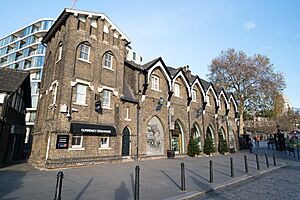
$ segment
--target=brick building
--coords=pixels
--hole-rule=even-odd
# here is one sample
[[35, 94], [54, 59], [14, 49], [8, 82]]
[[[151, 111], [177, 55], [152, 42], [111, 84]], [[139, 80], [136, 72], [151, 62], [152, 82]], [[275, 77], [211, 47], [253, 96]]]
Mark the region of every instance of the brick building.
[[199, 144], [203, 147], [205, 137], [210, 136], [214, 139], [215, 146], [218, 146], [218, 138], [221, 134], [228, 142], [231, 148], [237, 149], [237, 127], [236, 123], [237, 105], [232, 94], [226, 94], [223, 89], [218, 89], [212, 84], [192, 74], [188, 66], [177, 68], [167, 67], [162, 58], [155, 59], [145, 64], [141, 64], [141, 58], [130, 47], [130, 40], [105, 14], [69, 9], [65, 9], [58, 18], [45, 36], [42, 41], [47, 47], [36, 122], [31, 159], [32, 162], [50, 167], [60, 165], [72, 165], [133, 158], [162, 157], [167, 156], [167, 150], [173, 149], [177, 154], [186, 154], [188, 142], [191, 136], [198, 139]]

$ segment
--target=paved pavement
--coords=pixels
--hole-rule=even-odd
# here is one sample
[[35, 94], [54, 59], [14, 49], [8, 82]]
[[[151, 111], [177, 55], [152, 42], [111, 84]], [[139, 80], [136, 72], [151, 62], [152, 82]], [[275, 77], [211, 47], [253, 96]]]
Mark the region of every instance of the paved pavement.
[[[129, 199], [133, 199], [134, 189], [134, 178], [135, 174], [134, 169], [136, 165], [140, 165], [140, 199], [181, 199], [191, 197], [201, 193], [214, 190], [251, 177], [256, 176], [281, 167], [286, 166], [284, 160], [277, 160], [277, 167], [273, 166], [271, 158], [269, 168], [266, 167], [264, 150], [253, 150], [259, 154], [260, 170], [256, 170], [256, 163], [254, 154], [249, 154], [249, 151], [241, 151], [225, 156], [203, 157], [193, 158], [187, 157], [171, 159], [161, 159], [109, 164], [103, 164], [95, 166], [78, 168], [61, 169], [64, 174], [62, 196], [62, 200], [97, 199], [120, 199], [124, 200]], [[56, 180], [56, 176], [59, 170], [42, 171], [37, 170], [26, 164], [20, 164], [0, 169], [0, 199], [6, 200], [25, 199], [54, 199]], [[181, 162], [185, 162], [186, 172], [186, 191], [182, 192], [180, 189], [180, 166]], [[214, 182], [209, 184], [209, 160], [213, 160], [214, 170]], [[230, 156], [234, 161], [234, 173], [235, 177], [230, 177], [229, 160]], [[248, 156], [249, 173], [245, 174], [243, 155]], [[270, 157], [274, 151], [268, 150], [267, 152]]]
[[244, 181], [239, 182], [230, 186], [210, 192], [206, 194], [193, 198], [195, 200], [208, 200], [219, 199], [223, 200], [227, 199], [254, 200], [260, 199], [261, 200], [281, 200], [283, 199], [296, 200], [300, 199], [300, 161], [297, 155], [295, 159], [292, 154], [290, 156], [278, 153], [277, 155], [278, 159], [279, 159], [286, 163], [287, 165], [279, 170], [274, 170], [263, 175], [254, 178], [250, 178]]

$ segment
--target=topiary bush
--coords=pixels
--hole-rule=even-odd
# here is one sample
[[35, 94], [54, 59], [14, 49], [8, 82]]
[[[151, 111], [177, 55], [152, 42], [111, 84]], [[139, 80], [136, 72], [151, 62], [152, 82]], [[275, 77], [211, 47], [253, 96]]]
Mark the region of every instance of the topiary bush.
[[187, 154], [192, 157], [196, 156], [194, 155], [199, 155], [200, 153], [200, 148], [198, 143], [196, 139], [192, 138], [190, 138], [188, 146], [188, 149]]
[[204, 142], [204, 147], [203, 152], [208, 155], [210, 155], [210, 154], [215, 152], [215, 148], [213, 140], [211, 137], [206, 137], [206, 138]]

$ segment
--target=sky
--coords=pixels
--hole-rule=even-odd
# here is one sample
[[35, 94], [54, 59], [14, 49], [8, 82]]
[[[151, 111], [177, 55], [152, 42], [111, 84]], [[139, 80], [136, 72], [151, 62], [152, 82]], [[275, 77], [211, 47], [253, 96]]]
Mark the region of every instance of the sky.
[[[249, 56], [260, 54], [267, 56], [274, 67], [274, 71], [284, 73], [287, 86], [283, 93], [288, 96], [292, 106], [300, 108], [300, 70], [298, 65], [300, 57], [300, 1], [294, 0], [242, 0], [138, 0], [77, 0], [73, 8], [90, 11], [104, 13], [131, 39], [131, 45], [133, 49], [142, 55], [144, 63], [161, 56], [167, 66], [178, 67], [189, 65], [193, 74], [197, 74], [202, 78], [207, 79], [208, 67], [213, 59], [219, 56], [221, 52], [230, 48], [243, 51]], [[0, 16], [0, 38], [40, 18], [57, 18], [64, 8], [72, 8], [73, 0], [14, 0], [8, 1], [2, 0]]]

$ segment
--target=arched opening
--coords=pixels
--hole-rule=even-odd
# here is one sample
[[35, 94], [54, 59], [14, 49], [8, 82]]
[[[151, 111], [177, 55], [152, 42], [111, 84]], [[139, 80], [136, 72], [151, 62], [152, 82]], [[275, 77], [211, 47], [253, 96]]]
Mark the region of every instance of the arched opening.
[[130, 154], [130, 131], [127, 125], [123, 130], [122, 135], [122, 156], [129, 156]]
[[191, 130], [192, 137], [197, 141], [199, 146], [200, 150], [202, 150], [201, 133], [201, 131], [197, 123], [194, 123]]
[[149, 121], [147, 125], [146, 135], [147, 137], [147, 147], [146, 145], [147, 156], [162, 155], [164, 154], [164, 133], [162, 124], [158, 117], [154, 116]]
[[213, 139], [213, 143], [215, 139], [214, 138], [214, 131], [211, 125], [210, 124], [207, 128], [206, 133], [206, 138], [210, 138]]
[[175, 123], [175, 128], [173, 132], [172, 131], [171, 146], [172, 150], [175, 150], [176, 153], [184, 153], [185, 151], [185, 146], [184, 135], [184, 131], [182, 127], [181, 122], [178, 120], [176, 120]]
[[231, 121], [229, 121], [228, 124], [229, 138], [229, 148], [231, 149], [235, 149], [235, 139], [234, 132]]
[[226, 139], [226, 133], [223, 127], [221, 127], [219, 131], [219, 135], [218, 135], [220, 139], [222, 137], [225, 141]]

